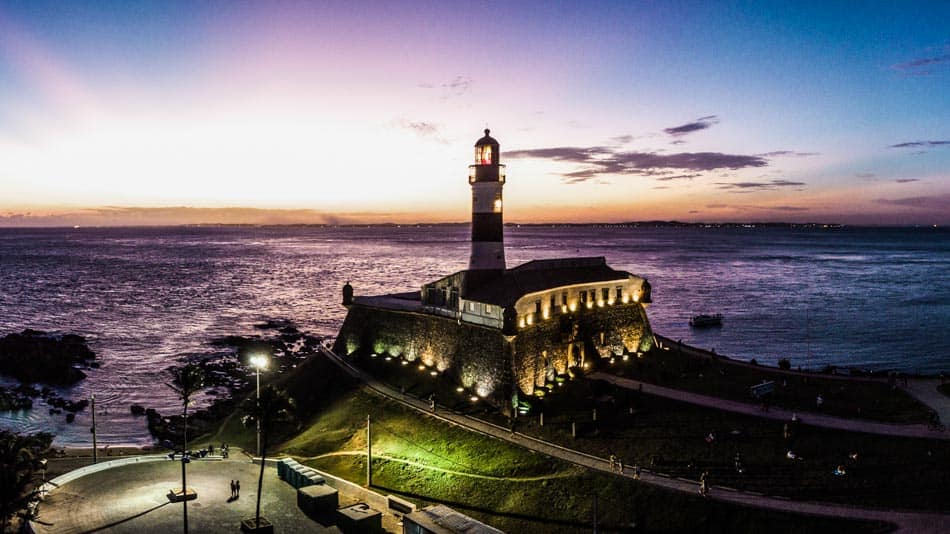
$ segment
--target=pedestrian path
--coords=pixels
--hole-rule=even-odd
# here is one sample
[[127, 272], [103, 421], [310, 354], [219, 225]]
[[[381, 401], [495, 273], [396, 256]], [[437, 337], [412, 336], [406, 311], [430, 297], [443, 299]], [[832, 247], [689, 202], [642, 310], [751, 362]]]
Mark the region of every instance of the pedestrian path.
[[[796, 411], [773, 407], [765, 411], [758, 405], [669, 388], [601, 372], [596, 372], [586, 375], [592, 379], [599, 379], [627, 389], [641, 391], [646, 394], [657, 396], [696, 405], [747, 415], [781, 421], [791, 421], [793, 413], [804, 424], [821, 427], [850, 431], [893, 436], [950, 440], [950, 433], [932, 428], [927, 424], [900, 424], [851, 419], [812, 412]], [[930, 402], [919, 399], [929, 406]]]
[[[433, 411], [429, 403], [402, 393], [358, 369], [349, 362], [326, 348], [320, 347], [323, 353], [350, 375], [361, 380], [371, 389], [381, 395], [433, 417], [510, 443], [591, 469], [632, 478], [633, 470], [627, 466], [622, 473], [611, 467], [607, 459], [570, 449], [507, 429], [472, 417], [460, 414], [438, 407]], [[795, 501], [725, 488], [713, 485], [708, 498], [718, 501], [778, 511], [874, 521], [884, 521], [896, 524], [901, 533], [941, 533], [950, 532], [950, 514], [931, 512], [877, 509], [830, 503]], [[698, 492], [698, 482], [654, 473], [644, 469], [640, 475], [640, 481], [670, 490], [691, 493]]]
[[936, 411], [942, 424], [947, 425], [950, 421], [950, 398], [936, 389], [940, 384], [940, 380], [933, 378], [909, 378], [907, 384], [903, 389], [919, 401]]

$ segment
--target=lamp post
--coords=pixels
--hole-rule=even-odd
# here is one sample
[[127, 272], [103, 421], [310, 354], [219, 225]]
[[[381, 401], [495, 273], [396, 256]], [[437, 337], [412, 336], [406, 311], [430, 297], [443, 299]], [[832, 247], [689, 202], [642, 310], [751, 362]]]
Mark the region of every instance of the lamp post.
[[[250, 365], [256, 369], [256, 395], [258, 406], [259, 408], [260, 394], [260, 373], [262, 369], [266, 369], [268, 364], [268, 360], [266, 356], [262, 355], [255, 355], [250, 358]], [[258, 415], [256, 423], [257, 445], [257, 455], [261, 456], [261, 431], [260, 416]]]

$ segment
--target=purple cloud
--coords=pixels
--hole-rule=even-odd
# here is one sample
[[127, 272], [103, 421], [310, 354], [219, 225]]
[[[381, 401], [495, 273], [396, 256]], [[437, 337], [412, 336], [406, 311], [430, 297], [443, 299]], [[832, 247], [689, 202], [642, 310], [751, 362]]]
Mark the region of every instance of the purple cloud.
[[577, 183], [605, 174], [620, 174], [669, 177], [680, 171], [678, 176], [664, 179], [692, 178], [703, 172], [768, 166], [768, 160], [760, 156], [731, 154], [715, 152], [690, 152], [663, 154], [656, 152], [624, 151], [602, 146], [592, 147], [562, 147], [508, 151], [504, 154], [509, 158], [516, 159], [534, 158], [585, 165], [582, 169], [561, 174], [570, 183]]
[[763, 182], [716, 182], [720, 189], [725, 190], [729, 190], [733, 192], [749, 192], [763, 190], [774, 190], [774, 189], [791, 187], [800, 189], [807, 184], [800, 182], [779, 179]]
[[886, 205], [892, 205], [934, 211], [946, 212], [948, 206], [950, 206], [950, 194], [943, 194], [943, 195], [908, 197], [895, 199], [877, 199], [875, 202]]
[[929, 57], [916, 58], [909, 61], [892, 65], [891, 68], [900, 74], [907, 76], [913, 76], [928, 75], [933, 73], [933, 67], [940, 67], [950, 63], [950, 53]]
[[685, 135], [711, 127], [719, 122], [718, 117], [715, 115], [708, 116], [699, 118], [692, 122], [677, 126], [664, 129], [663, 131], [669, 135], [677, 137]]
[[817, 152], [800, 152], [785, 150], [781, 150], [779, 151], [775, 151], [759, 154], [756, 155], [769, 158], [774, 157], [808, 157], [817, 156], [821, 154]]
[[890, 148], [906, 148], [927, 147], [946, 146], [950, 145], [950, 140], [929, 140], [927, 141], [921, 141], [905, 142], [897, 144], [891, 145], [890, 144]]

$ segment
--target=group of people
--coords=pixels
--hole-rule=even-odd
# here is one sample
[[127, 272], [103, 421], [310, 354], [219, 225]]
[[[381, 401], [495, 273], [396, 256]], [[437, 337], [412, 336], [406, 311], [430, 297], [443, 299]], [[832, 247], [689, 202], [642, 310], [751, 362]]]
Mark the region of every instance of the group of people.
[[[616, 469], [619, 473], [624, 474], [624, 465], [623, 460], [619, 458], [615, 455], [611, 454], [609, 458], [610, 466], [611, 469]], [[641, 469], [639, 465], [635, 463], [633, 471], [633, 476], [634, 480], [639, 480], [641, 475]]]
[[[212, 443], [207, 446], [209, 447], [194, 451], [190, 450], [185, 452], [184, 456], [187, 458], [194, 458], [192, 457], [204, 458], [210, 455], [214, 455], [215, 448]], [[229, 445], [223, 442], [219, 448], [220, 453], [223, 458], [229, 458]], [[182, 451], [173, 451], [168, 454], [169, 460], [174, 460], [176, 454], [178, 454]]]
[[240, 480], [230, 480], [230, 489], [231, 491], [230, 500], [234, 500], [240, 497]]

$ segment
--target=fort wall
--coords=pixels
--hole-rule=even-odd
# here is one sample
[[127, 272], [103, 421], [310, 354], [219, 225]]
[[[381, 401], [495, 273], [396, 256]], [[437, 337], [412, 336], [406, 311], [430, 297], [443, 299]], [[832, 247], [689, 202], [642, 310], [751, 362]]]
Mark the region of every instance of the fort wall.
[[334, 350], [343, 355], [377, 353], [422, 362], [439, 370], [447, 378], [453, 380], [499, 406], [506, 406], [515, 390], [521, 395], [530, 395], [573, 367], [596, 363], [603, 359], [646, 350], [652, 347], [653, 338], [643, 305], [632, 302], [555, 316], [518, 330], [517, 336], [506, 336], [499, 330], [430, 314], [358, 304], [352, 305], [336, 340]]

